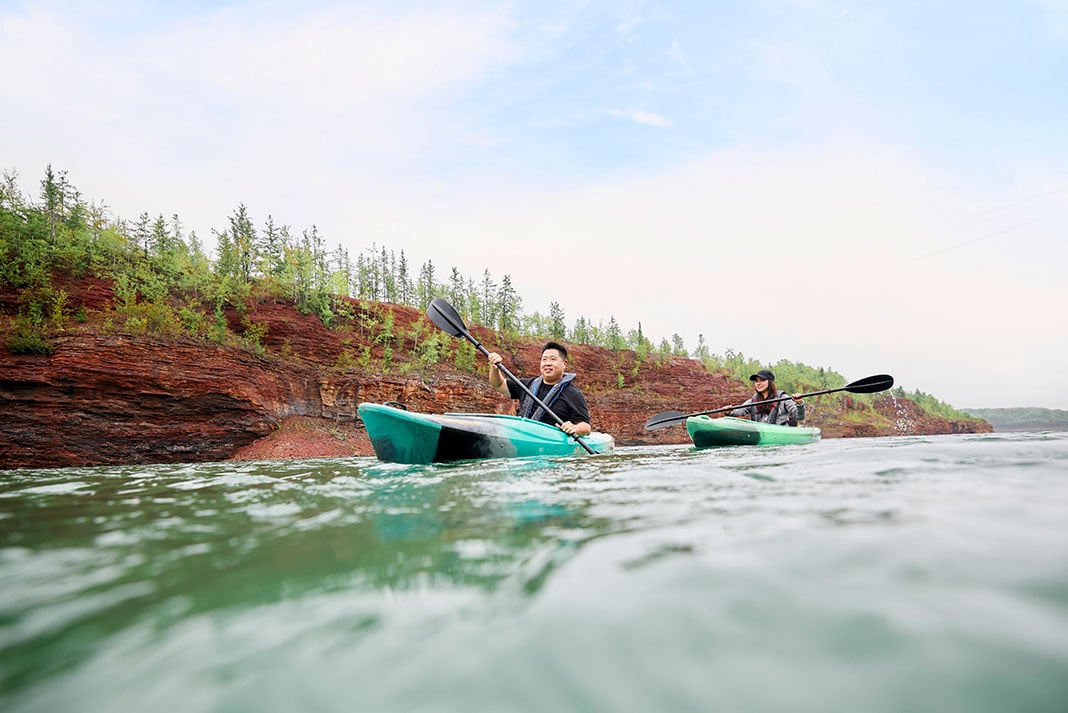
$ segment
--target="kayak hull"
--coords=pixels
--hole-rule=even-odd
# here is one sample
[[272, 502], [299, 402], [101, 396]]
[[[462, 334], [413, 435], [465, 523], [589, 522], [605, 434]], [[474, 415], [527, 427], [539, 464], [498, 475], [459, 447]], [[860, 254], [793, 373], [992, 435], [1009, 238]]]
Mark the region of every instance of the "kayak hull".
[[[458, 413], [430, 414], [416, 413], [388, 406], [364, 402], [358, 406], [358, 414], [367, 429], [376, 456], [383, 461], [410, 464], [419, 464], [479, 459], [524, 457], [541, 455], [558, 456], [581, 455], [587, 453], [578, 442], [555, 427], [534, 420], [495, 414], [464, 414]], [[605, 453], [615, 449], [612, 435], [594, 432], [583, 439], [596, 453]]]
[[820, 429], [813, 427], [796, 427], [768, 424], [730, 417], [726, 417], [714, 419], [707, 416], [699, 416], [686, 419], [687, 430], [695, 446], [701, 448], [742, 445], [794, 445], [814, 443], [820, 439]]

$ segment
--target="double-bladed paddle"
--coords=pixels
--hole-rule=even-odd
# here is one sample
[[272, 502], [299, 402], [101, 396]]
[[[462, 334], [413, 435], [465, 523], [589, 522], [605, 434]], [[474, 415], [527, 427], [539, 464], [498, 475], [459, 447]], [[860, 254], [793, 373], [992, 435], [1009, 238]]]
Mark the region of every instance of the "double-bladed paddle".
[[[470, 341], [475, 347], [485, 355], [489, 357], [490, 352], [468, 331], [461, 317], [448, 302], [440, 298], [433, 298], [427, 310], [427, 317], [436, 325], [444, 331], [455, 337], [463, 337]], [[522, 382], [516, 377], [502, 364], [498, 364], [497, 368], [517, 385], [539, 405], [558, 425], [565, 423]], [[594, 450], [579, 436], [571, 435], [590, 455], [595, 454]]]
[[[805, 398], [834, 392], [847, 391], [854, 393], [875, 393], [890, 389], [894, 383], [894, 377], [884, 374], [872, 376], [852, 382], [844, 386], [835, 388], [800, 394], [801, 398]], [[694, 413], [686, 414], [676, 411], [663, 412], [652, 417], [645, 425], [645, 430], [656, 430], [682, 422], [691, 417], [725, 412], [740, 408], [740, 404]], [[794, 398], [788, 395], [761, 402], [768, 403], [788, 400]]]

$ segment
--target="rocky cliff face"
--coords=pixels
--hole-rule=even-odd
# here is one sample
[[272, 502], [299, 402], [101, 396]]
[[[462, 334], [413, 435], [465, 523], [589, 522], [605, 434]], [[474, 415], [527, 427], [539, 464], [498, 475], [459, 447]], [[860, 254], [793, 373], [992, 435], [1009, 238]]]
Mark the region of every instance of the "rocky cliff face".
[[[399, 401], [416, 411], [514, 412], [514, 403], [488, 388], [484, 357], [477, 356], [475, 373], [454, 367], [451, 356], [426, 368], [411, 368], [421, 342], [438, 331], [414, 308], [351, 302], [353, 326], [335, 330], [283, 303], [250, 303], [244, 314], [228, 313], [231, 328], [238, 332], [255, 328], [264, 334], [262, 354], [190, 338], [167, 338], [102, 331], [91, 324], [52, 337], [53, 355], [12, 355], [0, 348], [0, 468], [201, 461], [240, 458], [372, 455], [370, 444], [355, 415], [359, 402]], [[708, 374], [697, 361], [681, 358], [639, 360], [633, 352], [614, 352], [598, 347], [575, 346], [569, 365], [589, 399], [595, 429], [614, 434], [618, 445], [688, 443], [683, 426], [645, 432], [644, 423], [654, 413], [671, 410], [694, 412], [743, 401], [750, 393], [744, 385], [721, 374]], [[831, 408], [810, 402], [808, 424], [822, 427], [826, 437], [937, 433], [990, 430], [986, 422], [957, 422], [929, 417], [910, 402], [886, 396], [873, 409], [847, 400]], [[490, 349], [501, 353], [513, 374], [535, 374], [540, 356], [539, 343], [499, 343], [496, 334], [472, 325], [472, 333]], [[85, 282], [67, 290], [90, 309], [105, 309], [111, 294], [106, 285]], [[392, 337], [375, 332], [366, 315], [392, 310]], [[8, 324], [18, 298], [0, 294]]]

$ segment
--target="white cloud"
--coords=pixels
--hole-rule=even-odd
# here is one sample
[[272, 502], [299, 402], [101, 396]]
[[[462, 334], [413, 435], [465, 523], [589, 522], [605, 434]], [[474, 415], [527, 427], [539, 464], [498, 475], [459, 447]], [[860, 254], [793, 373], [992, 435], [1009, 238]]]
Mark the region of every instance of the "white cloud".
[[629, 120], [639, 124], [664, 128], [671, 127], [674, 123], [669, 119], [660, 115], [643, 111], [610, 109], [603, 112], [608, 115]]
[[[1058, 363], [1068, 337], [1055, 327], [1068, 307], [1061, 266], [1068, 263], [1068, 199], [1064, 147], [1051, 132], [1043, 156], [994, 141], [950, 151], [915, 140], [922, 106], [870, 97], [850, 91], [833, 52], [780, 24], [737, 41], [745, 48], [716, 54], [713, 67], [667, 12], [646, 25], [619, 23], [621, 12], [572, 4], [551, 9], [566, 18], [548, 33], [541, 13], [512, 5], [366, 4], [294, 4], [287, 15], [274, 4], [175, 10], [184, 20], [131, 17], [132, 7], [95, 3], [30, 4], [0, 11], [0, 168], [18, 168], [29, 190], [50, 161], [90, 198], [107, 200], [122, 217], [175, 212], [204, 239], [242, 201], [258, 223], [269, 213], [298, 231], [316, 224], [331, 247], [342, 241], [354, 253], [374, 241], [476, 278], [487, 267], [497, 278], [510, 273], [531, 311], [558, 300], [570, 318], [616, 319], [658, 338], [678, 331], [692, 348], [701, 332], [714, 351], [732, 348], [769, 361], [785, 358], [836, 368], [851, 379], [883, 371], [959, 406], [1068, 405], [1068, 385]], [[672, 67], [684, 63], [688, 82], [674, 85], [648, 67], [669, 48]], [[624, 157], [630, 140], [637, 158], [684, 147], [688, 163]], [[1020, 381], [1021, 345], [1030, 347], [1026, 368], [1053, 375], [1045, 382]], [[613, 90], [593, 101], [583, 88], [594, 82]], [[876, 68], [895, 63], [861, 53], [856, 60]], [[828, 9], [807, 26], [820, 31], [835, 14]], [[617, 89], [603, 78], [619, 79], [619, 67], [636, 68]], [[540, 150], [566, 159], [536, 166]], [[589, 141], [602, 125], [611, 139]], [[450, 158], [446, 171], [433, 166], [441, 155]], [[657, 106], [662, 114], [624, 107]], [[579, 35], [587, 52], [573, 53]], [[683, 42], [698, 54], [683, 58]]]
[[530, 311], [545, 311], [551, 300], [561, 303], [570, 322], [580, 315], [605, 321], [612, 314], [626, 330], [642, 322], [644, 333], [659, 338], [678, 331], [692, 349], [701, 332], [713, 351], [737, 350], [772, 362], [782, 358], [835, 368], [851, 379], [889, 371], [908, 389], [918, 388], [957, 405], [1061, 404], [1068, 395], [1068, 378], [1057, 375], [1035, 388], [1006, 378], [1006, 365], [1035, 332], [1045, 332], [1042, 350], [1027, 357], [1032, 366], [1056, 374], [1055, 360], [1068, 346], [1068, 336], [1043, 328], [1068, 309], [1068, 292], [1056, 272], [1025, 249], [1038, 236], [1018, 234], [1003, 243], [994, 238], [904, 265], [904, 259], [956, 244], [975, 230], [974, 207], [999, 203], [965, 184], [937, 186], [942, 177], [880, 146], [823, 144], [795, 150], [744, 148], [705, 155], [686, 166], [636, 178], [549, 189], [501, 183], [448, 191], [423, 214], [392, 225], [396, 236], [434, 235], [439, 247], [426, 253], [438, 266], [457, 265], [470, 274], [487, 266], [494, 275], [511, 274]]

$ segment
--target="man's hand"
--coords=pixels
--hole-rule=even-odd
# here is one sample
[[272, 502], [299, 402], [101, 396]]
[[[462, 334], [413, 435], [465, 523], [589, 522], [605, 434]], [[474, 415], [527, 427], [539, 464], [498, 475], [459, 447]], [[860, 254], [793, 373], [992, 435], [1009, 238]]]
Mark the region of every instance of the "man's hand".
[[580, 437], [588, 435], [592, 432], [592, 427], [587, 423], [583, 422], [579, 424], [575, 424], [569, 421], [567, 421], [557, 426], [563, 431], [569, 435], [572, 436]]

